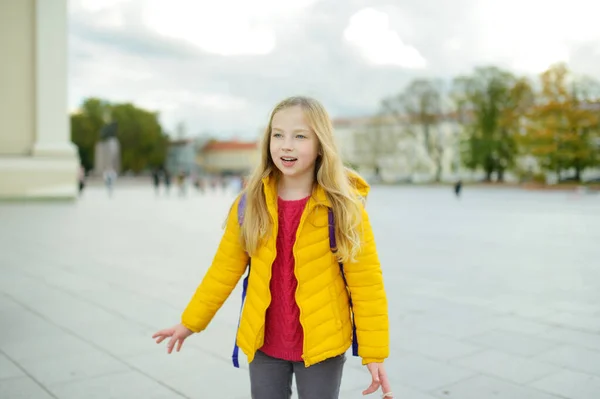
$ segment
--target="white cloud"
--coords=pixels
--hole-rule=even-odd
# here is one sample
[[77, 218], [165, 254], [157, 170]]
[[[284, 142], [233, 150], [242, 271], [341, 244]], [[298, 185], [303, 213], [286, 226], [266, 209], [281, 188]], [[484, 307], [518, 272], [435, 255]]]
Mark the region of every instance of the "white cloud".
[[[448, 78], [471, 71], [475, 65], [495, 64], [520, 73], [540, 69], [561, 58], [568, 58], [573, 71], [600, 78], [600, 33], [594, 20], [599, 6], [588, 0], [569, 0], [568, 8], [555, 0], [544, 3], [538, 0], [482, 0], [428, 1], [398, 0], [356, 13], [358, 4], [372, 3], [365, 0], [342, 2], [335, 0], [257, 0], [250, 2], [242, 0], [69, 0], [69, 105], [76, 108], [84, 97], [95, 96], [115, 102], [129, 101], [159, 112], [164, 126], [170, 130], [183, 121], [192, 133], [207, 129], [219, 135], [252, 134], [267, 121], [272, 106], [283, 97], [295, 94], [313, 95], [324, 103], [332, 116], [367, 115], [377, 110], [380, 100], [401, 90], [411, 78], [424, 75]], [[268, 52], [258, 44], [271, 34], [277, 39], [274, 49], [268, 54], [253, 56], [248, 48], [257, 53]], [[145, 18], [147, 10], [154, 15], [167, 37], [161, 35]], [[237, 52], [247, 55], [225, 57], [218, 54], [233, 54]], [[255, 33], [260, 31], [269, 32], [263, 37]]]
[[570, 62], [570, 50], [574, 43], [592, 40], [600, 40], [600, 31], [597, 27], [597, 16], [600, 11], [600, 4], [586, 0], [555, 1], [539, 0], [507, 0], [500, 2], [493, 0], [483, 0], [477, 3], [476, 10], [477, 20], [481, 22], [477, 28], [480, 46], [484, 52], [480, 55], [490, 62], [505, 62], [508, 66], [524, 72], [539, 73], [555, 62]]
[[71, 0], [71, 7], [79, 7], [84, 10], [90, 12], [96, 12], [108, 9], [114, 9], [114, 7], [131, 0]]
[[124, 4], [129, 2], [132, 0], [71, 0], [70, 2], [69, 8], [71, 15], [79, 12], [95, 16], [91, 20], [95, 26], [102, 28], [121, 28], [125, 26], [125, 20], [122, 7]]
[[148, 27], [167, 37], [185, 40], [207, 52], [226, 56], [235, 55], [258, 54], [268, 54], [274, 49], [276, 41], [274, 31], [264, 24], [254, 23], [242, 13], [235, 11], [224, 2], [214, 2], [209, 8], [199, 2], [175, 5], [173, 0], [167, 2], [163, 0], [151, 1], [143, 12], [144, 20]]
[[316, 0], [295, 1], [290, 3], [273, 0], [240, 1], [224, 0], [217, 1], [181, 0], [149, 0], [143, 10], [143, 18], [148, 27], [167, 37], [184, 40], [209, 53], [226, 56], [243, 55], [262, 55], [271, 53], [276, 45], [276, 37], [274, 29], [269, 22], [274, 16], [283, 17], [299, 11], [315, 2]]
[[390, 28], [389, 18], [386, 13], [370, 8], [364, 8], [353, 15], [350, 19], [348, 25], [344, 31], [343, 35], [346, 40], [357, 48], [362, 55], [371, 63], [375, 65], [392, 65], [412, 69], [424, 68], [427, 64], [427, 62], [417, 49], [404, 43], [397, 32]]

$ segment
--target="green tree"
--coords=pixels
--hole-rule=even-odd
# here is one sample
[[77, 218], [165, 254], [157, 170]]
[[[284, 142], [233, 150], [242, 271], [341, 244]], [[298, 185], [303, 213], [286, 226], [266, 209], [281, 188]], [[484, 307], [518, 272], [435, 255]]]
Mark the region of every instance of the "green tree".
[[167, 137], [163, 132], [162, 128], [159, 122], [157, 113], [138, 108], [131, 103], [113, 105], [111, 114], [112, 120], [118, 122], [118, 137], [121, 148], [121, 162], [123, 171], [130, 171], [138, 173], [147, 168], [157, 167], [163, 164], [166, 156], [167, 142]]
[[101, 128], [104, 124], [110, 113], [110, 103], [96, 98], [89, 98], [84, 101], [78, 111], [72, 114], [70, 118], [71, 132], [71, 141], [77, 146], [81, 162], [87, 172], [94, 168], [95, 146], [99, 138], [99, 133]]
[[454, 80], [453, 97], [460, 116], [459, 121], [464, 127], [465, 138], [462, 147], [462, 158], [466, 167], [473, 170], [483, 169], [486, 181], [491, 181], [492, 175], [496, 173], [498, 181], [503, 181], [506, 170], [513, 167], [518, 153], [517, 148], [517, 136], [519, 132], [522, 118], [527, 108], [527, 103], [532, 100], [531, 87], [528, 81], [524, 79], [519, 79], [509, 72], [500, 69], [495, 67], [476, 68], [472, 75], [459, 77]]
[[165, 160], [168, 142], [168, 138], [164, 133], [159, 121], [157, 113], [139, 108], [132, 104], [113, 104], [97, 98], [90, 98], [85, 100], [79, 110], [71, 115], [71, 139], [77, 146], [83, 166], [89, 171], [94, 167], [95, 146], [100, 138], [100, 130], [107, 123], [112, 121], [117, 122], [118, 126], [117, 136], [120, 143], [122, 172], [130, 171], [137, 173], [147, 168], [162, 166]]

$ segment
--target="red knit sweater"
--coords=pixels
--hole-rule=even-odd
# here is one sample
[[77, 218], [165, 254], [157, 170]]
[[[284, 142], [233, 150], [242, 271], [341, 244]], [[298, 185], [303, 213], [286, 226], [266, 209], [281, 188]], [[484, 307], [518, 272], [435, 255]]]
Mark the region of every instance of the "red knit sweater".
[[260, 349], [267, 355], [280, 359], [291, 361], [302, 361], [303, 347], [303, 331], [299, 319], [299, 309], [295, 300], [297, 281], [294, 272], [293, 246], [300, 219], [308, 198], [288, 202], [278, 198], [278, 211], [279, 227], [277, 241], [277, 255], [272, 267], [272, 276], [270, 282], [270, 290], [272, 298], [270, 305], [266, 313], [264, 346]]

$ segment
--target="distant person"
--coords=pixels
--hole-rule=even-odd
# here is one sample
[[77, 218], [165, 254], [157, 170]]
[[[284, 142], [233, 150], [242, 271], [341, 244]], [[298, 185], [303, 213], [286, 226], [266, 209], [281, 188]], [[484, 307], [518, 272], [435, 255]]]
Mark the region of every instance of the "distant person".
[[83, 191], [85, 187], [85, 169], [84, 167], [80, 165], [78, 172], [78, 189], [79, 195], [82, 195]]
[[206, 184], [207, 186], [206, 180], [205, 178], [200, 176], [199, 178], [198, 176], [198, 189], [201, 194], [204, 194], [206, 190]]
[[104, 176], [105, 185], [107, 189], [109, 196], [112, 196], [114, 188], [114, 186], [117, 176], [116, 172], [111, 168], [104, 171], [103, 178]]
[[182, 171], [178, 174], [177, 179], [177, 183], [179, 188], [179, 192], [180, 196], [185, 196], [186, 194], [186, 173]]
[[454, 188], [454, 190], [456, 197], [460, 197], [462, 188], [462, 182], [463, 181], [459, 180], [455, 183]]
[[[372, 378], [370, 385], [363, 393], [368, 394], [382, 389], [385, 398], [393, 398], [383, 361], [389, 356], [389, 331], [388, 308], [381, 269], [371, 226], [363, 202], [369, 191], [369, 186], [358, 174], [344, 167], [335, 145], [330, 119], [320, 103], [310, 98], [293, 97], [280, 102], [273, 111], [265, 133], [268, 149], [262, 153], [260, 165], [250, 179], [244, 192], [236, 198], [229, 212], [224, 233], [212, 264], [182, 315], [181, 323], [155, 333], [152, 337], [159, 343], [168, 338], [167, 352], [179, 351], [186, 338], [206, 328], [247, 269], [248, 273], [243, 285], [247, 299], [240, 317], [236, 342], [248, 358], [252, 399], [290, 398], [292, 379], [294, 373], [299, 399], [338, 399], [346, 352], [352, 345], [354, 354], [361, 357]], [[237, 345], [232, 359], [237, 368]]]
[[154, 169], [152, 173], [152, 177], [154, 189], [155, 189], [155, 194], [157, 195], [159, 194], [160, 184], [160, 174], [158, 169]]
[[165, 169], [164, 171], [165, 187], [166, 193], [168, 196], [170, 192], [171, 180], [171, 175], [169, 171]]

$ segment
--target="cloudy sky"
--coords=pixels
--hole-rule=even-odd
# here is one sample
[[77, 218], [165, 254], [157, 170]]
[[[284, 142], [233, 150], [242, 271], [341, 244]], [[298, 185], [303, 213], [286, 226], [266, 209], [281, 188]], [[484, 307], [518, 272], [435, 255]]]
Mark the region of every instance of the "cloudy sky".
[[164, 127], [172, 132], [179, 122], [183, 122], [189, 135], [207, 132], [224, 137], [253, 138], [265, 123], [272, 107], [284, 97], [296, 94], [312, 95], [322, 101], [333, 117], [364, 116], [376, 111], [382, 98], [399, 92], [410, 79], [422, 76], [448, 78], [471, 71], [474, 66], [494, 64], [521, 74], [534, 75], [556, 61], [567, 61], [574, 71], [600, 79], [600, 30], [597, 25], [600, 3], [590, 0], [388, 0], [209, 0], [69, 0], [69, 105], [74, 110], [88, 95], [115, 101], [127, 101], [160, 112]]

